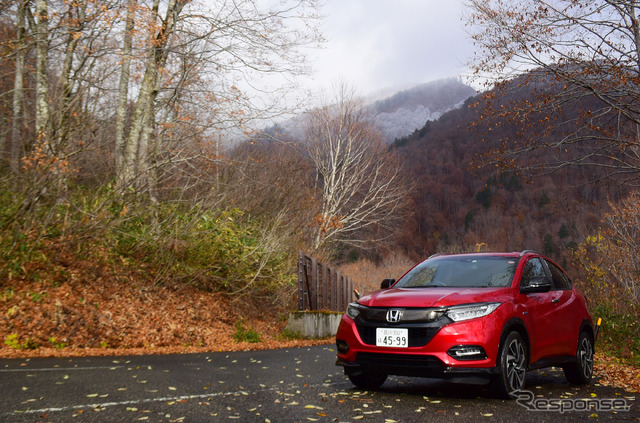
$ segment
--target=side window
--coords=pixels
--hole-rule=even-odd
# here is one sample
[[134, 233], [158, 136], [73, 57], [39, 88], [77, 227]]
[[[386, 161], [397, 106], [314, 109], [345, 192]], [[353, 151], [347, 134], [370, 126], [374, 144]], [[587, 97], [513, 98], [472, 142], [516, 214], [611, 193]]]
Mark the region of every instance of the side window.
[[521, 287], [525, 287], [529, 285], [531, 280], [535, 278], [542, 277], [546, 277], [546, 274], [543, 265], [542, 261], [538, 258], [531, 258], [526, 264], [523, 273], [521, 281]]
[[552, 263], [547, 260], [547, 264], [551, 273], [554, 287], [554, 289], [559, 290], [569, 290], [572, 288], [570, 280], [564, 272]]

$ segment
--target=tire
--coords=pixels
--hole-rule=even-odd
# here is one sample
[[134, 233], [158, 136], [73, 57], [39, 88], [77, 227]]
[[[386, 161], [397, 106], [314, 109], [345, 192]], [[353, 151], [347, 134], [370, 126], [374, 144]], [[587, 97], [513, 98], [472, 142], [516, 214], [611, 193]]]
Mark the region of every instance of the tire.
[[593, 365], [594, 345], [591, 336], [586, 332], [582, 332], [579, 338], [576, 353], [576, 362], [563, 367], [565, 376], [569, 383], [576, 385], [585, 385], [590, 383], [593, 375]]
[[515, 393], [522, 390], [524, 387], [526, 376], [526, 371], [528, 364], [528, 349], [520, 334], [514, 331], [509, 333], [501, 346], [497, 364], [498, 373], [493, 378], [491, 386], [496, 394], [501, 398], [510, 399], [517, 398]]
[[367, 390], [373, 390], [377, 389], [384, 384], [387, 378], [386, 374], [377, 373], [373, 373], [363, 372], [365, 373], [349, 374], [348, 376], [352, 383], [359, 388]]

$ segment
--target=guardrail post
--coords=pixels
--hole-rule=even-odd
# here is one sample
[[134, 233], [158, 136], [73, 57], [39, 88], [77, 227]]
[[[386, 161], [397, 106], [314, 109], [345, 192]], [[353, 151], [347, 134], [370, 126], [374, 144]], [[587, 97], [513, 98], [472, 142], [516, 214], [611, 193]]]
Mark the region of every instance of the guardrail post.
[[311, 258], [311, 270], [310, 293], [310, 302], [309, 306], [312, 311], [318, 310], [318, 262], [316, 258]]
[[304, 282], [305, 278], [304, 271], [304, 263], [305, 257], [304, 253], [300, 250], [298, 257], [298, 310], [305, 310], [304, 303]]
[[322, 263], [322, 298], [321, 305], [319, 305], [319, 308], [324, 309], [330, 309], [330, 305], [328, 299], [328, 291], [329, 283], [328, 279], [329, 275], [328, 270], [328, 266], [326, 263]]

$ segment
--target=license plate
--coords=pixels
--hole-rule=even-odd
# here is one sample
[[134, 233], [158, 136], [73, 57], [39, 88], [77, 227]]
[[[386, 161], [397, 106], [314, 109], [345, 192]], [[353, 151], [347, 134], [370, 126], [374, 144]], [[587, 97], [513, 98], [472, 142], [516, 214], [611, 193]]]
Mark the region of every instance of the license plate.
[[404, 328], [376, 328], [376, 346], [387, 347], [404, 348], [408, 348], [408, 329]]

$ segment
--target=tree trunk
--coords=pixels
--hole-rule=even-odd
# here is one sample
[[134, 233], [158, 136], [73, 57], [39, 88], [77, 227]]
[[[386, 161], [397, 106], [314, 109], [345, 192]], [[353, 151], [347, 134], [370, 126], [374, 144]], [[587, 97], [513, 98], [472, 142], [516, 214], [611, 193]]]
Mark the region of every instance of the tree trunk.
[[[67, 42], [62, 71], [60, 77], [60, 85], [62, 88], [62, 97], [60, 107], [58, 111], [58, 120], [56, 129], [56, 139], [54, 149], [57, 151], [64, 147], [69, 130], [68, 125], [68, 120], [71, 98], [74, 87], [74, 82], [71, 77], [73, 66], [73, 60], [78, 42], [77, 33], [81, 32], [86, 20], [86, 16], [87, 0], [76, 2], [78, 13], [78, 21], [76, 27], [70, 27]], [[73, 6], [69, 6], [69, 21], [73, 22]]]
[[26, 13], [25, 11], [28, 6], [28, 1], [24, 0], [18, 5], [17, 16], [17, 35], [16, 40], [17, 44], [16, 59], [13, 99], [13, 116], [11, 132], [11, 157], [10, 162], [12, 172], [16, 174], [20, 173], [23, 147], [22, 143], [21, 130], [23, 122], [23, 101], [24, 93], [23, 80], [25, 61], [25, 44], [24, 46]]
[[47, 127], [49, 119], [49, 112], [48, 77], [47, 73], [48, 61], [48, 8], [46, 0], [37, 0], [36, 5], [36, 88], [36, 135], [39, 141], [45, 142], [48, 147], [47, 153], [53, 154], [52, 147], [48, 142], [47, 136], [48, 134]]
[[[143, 173], [148, 171], [148, 144], [155, 125], [155, 105], [158, 89], [158, 72], [166, 62], [168, 54], [167, 48], [170, 38], [174, 31], [177, 18], [184, 6], [189, 1], [170, 0], [167, 9], [167, 14], [151, 48], [151, 53], [148, 60], [138, 99], [133, 114], [129, 135], [124, 146], [122, 158], [123, 162], [122, 171], [118, 179], [121, 189], [125, 189], [135, 183], [138, 178], [144, 178]], [[157, 14], [160, 0], [154, 0], [153, 13]]]
[[125, 162], [124, 156], [125, 150], [125, 124], [128, 99], [128, 89], [130, 74], [132, 45], [135, 11], [137, 4], [137, 0], [128, 0], [124, 39], [122, 57], [122, 62], [118, 93], [118, 103], [116, 115], [115, 163], [116, 175], [123, 175], [123, 166]]

